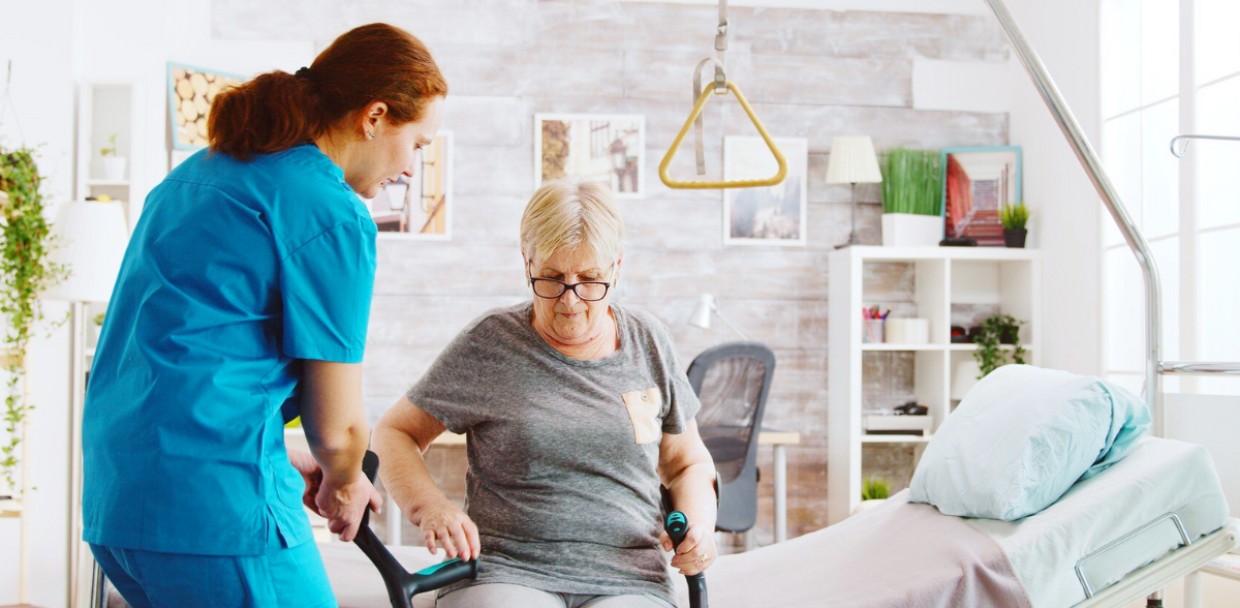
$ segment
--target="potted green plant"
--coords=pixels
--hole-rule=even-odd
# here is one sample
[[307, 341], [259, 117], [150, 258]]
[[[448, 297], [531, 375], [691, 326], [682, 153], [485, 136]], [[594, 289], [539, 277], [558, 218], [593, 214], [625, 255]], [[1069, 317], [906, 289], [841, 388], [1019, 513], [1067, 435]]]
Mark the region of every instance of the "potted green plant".
[[44, 212], [44, 202], [39, 190], [41, 180], [32, 150], [25, 147], [11, 150], [0, 148], [0, 191], [6, 195], [0, 200], [0, 212], [3, 218], [0, 234], [0, 312], [9, 325], [4, 338], [3, 368], [6, 372], [3, 422], [6, 439], [0, 443], [0, 479], [14, 492], [19, 491], [16, 476], [19, 464], [19, 446], [23, 440], [22, 432], [24, 419], [33, 406], [27, 402], [23, 389], [27, 348], [33, 329], [43, 317], [38, 295], [67, 275], [66, 268], [51, 261], [50, 256], [53, 245], [51, 231]]
[[891, 495], [891, 484], [887, 481], [880, 478], [870, 477], [863, 478], [861, 497], [861, 501], [854, 509], [852, 514], [856, 514], [868, 509], [875, 507], [883, 503]]
[[92, 317], [92, 329], [95, 342], [97, 343], [100, 335], [105, 316], [105, 313], [100, 313]]
[[887, 152], [881, 164], [883, 176], [882, 188], [883, 202], [882, 231], [884, 246], [935, 246], [943, 237], [942, 199], [941, 195], [942, 163], [941, 155], [938, 151], [895, 148]]
[[111, 134], [108, 139], [108, 146], [101, 148], [100, 154], [103, 159], [106, 180], [116, 182], [123, 181], [125, 177], [126, 158], [118, 155], [117, 138], [117, 134]]
[[1004, 228], [1003, 234], [1006, 247], [1013, 248], [1024, 248], [1027, 234], [1026, 226], [1029, 216], [1029, 211], [1023, 202], [1016, 203], [1004, 206], [1000, 211], [1000, 218]]
[[974, 355], [980, 369], [979, 380], [996, 369], [1008, 363], [1008, 359], [1001, 345], [1012, 345], [1011, 363], [1024, 364], [1026, 352], [1020, 343], [1019, 328], [1025, 323], [1009, 315], [995, 314], [985, 319], [973, 334], [973, 341], [978, 345]]

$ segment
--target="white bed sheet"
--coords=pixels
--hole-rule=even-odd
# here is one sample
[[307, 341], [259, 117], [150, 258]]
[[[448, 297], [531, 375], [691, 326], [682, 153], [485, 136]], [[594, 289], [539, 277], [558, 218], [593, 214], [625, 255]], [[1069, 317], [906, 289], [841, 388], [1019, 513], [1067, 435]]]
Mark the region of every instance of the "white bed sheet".
[[[1044, 511], [1015, 522], [966, 518], [967, 523], [992, 537], [1003, 548], [1036, 608], [1067, 608], [1087, 599], [1074, 569], [1080, 558], [1167, 512], [1178, 513], [1192, 541], [1223, 526], [1228, 516], [1228, 507], [1211, 457], [1202, 446], [1148, 436], [1139, 442], [1125, 459], [1093, 478], [1076, 484], [1056, 503]], [[1125, 574], [1156, 559], [1178, 546], [1178, 536], [1170, 526], [1160, 526], [1155, 534], [1142, 536], [1111, 555], [1100, 581], [1091, 580], [1095, 592], [1116, 581]]]

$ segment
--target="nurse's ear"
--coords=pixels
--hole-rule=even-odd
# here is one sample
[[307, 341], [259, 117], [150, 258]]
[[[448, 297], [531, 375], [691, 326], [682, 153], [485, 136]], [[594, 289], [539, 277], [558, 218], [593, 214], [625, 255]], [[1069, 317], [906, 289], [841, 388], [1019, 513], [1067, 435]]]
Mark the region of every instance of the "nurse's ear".
[[376, 101], [370, 103], [361, 114], [361, 122], [362, 138], [368, 141], [372, 140], [377, 136], [379, 131], [381, 122], [386, 125], [386, 117], [390, 111], [387, 104], [381, 101]]

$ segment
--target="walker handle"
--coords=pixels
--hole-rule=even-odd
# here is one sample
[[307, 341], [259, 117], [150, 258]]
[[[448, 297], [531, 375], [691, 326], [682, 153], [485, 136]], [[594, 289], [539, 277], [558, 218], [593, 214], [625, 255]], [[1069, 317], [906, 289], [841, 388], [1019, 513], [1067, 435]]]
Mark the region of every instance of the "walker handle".
[[[673, 552], [684, 540], [690, 527], [686, 516], [681, 511], [674, 511], [667, 516], [665, 523], [665, 529], [673, 543]], [[699, 573], [692, 575], [685, 575], [688, 588], [691, 608], [708, 608], [707, 588], [704, 573]]]
[[[457, 558], [440, 563], [411, 574], [396, 560], [368, 526], [370, 509], [366, 509], [354, 542], [367, 556], [380, 572], [387, 589], [392, 608], [412, 608], [412, 596], [418, 593], [433, 590], [461, 580], [476, 578], [479, 571], [479, 563], [477, 559], [466, 562]], [[363, 460], [363, 471], [373, 484], [379, 465], [378, 455], [368, 450]]]

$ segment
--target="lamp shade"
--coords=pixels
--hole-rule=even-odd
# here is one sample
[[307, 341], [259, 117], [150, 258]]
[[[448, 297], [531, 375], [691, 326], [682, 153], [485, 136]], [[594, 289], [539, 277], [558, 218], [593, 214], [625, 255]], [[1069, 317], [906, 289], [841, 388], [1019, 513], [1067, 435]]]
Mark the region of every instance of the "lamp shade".
[[882, 178], [873, 144], [869, 136], [836, 136], [833, 140], [825, 183], [832, 184], [881, 183]]
[[129, 237], [124, 210], [120, 203], [84, 202], [71, 202], [60, 204], [51, 230], [58, 240], [57, 246], [50, 255], [51, 261], [68, 266], [69, 274], [65, 280], [53, 286], [41, 295], [46, 299], [85, 302], [108, 302], [117, 279]]
[[709, 294], [702, 294], [688, 322], [691, 325], [703, 329], [710, 329], [712, 325], [712, 320], [711, 316], [715, 306], [714, 297]]

